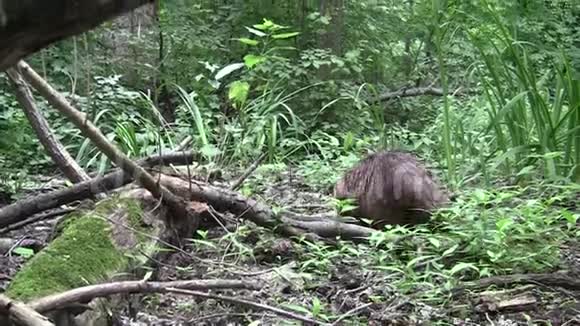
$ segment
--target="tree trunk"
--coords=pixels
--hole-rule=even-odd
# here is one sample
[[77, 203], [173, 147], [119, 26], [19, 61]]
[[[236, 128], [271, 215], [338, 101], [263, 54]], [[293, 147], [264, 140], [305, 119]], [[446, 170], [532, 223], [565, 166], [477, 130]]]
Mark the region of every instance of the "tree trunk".
[[77, 183], [91, 179], [71, 156], [58, 140], [50, 128], [48, 123], [36, 107], [32, 94], [17, 68], [11, 68], [6, 72], [14, 86], [17, 99], [21, 106], [40, 142], [54, 162], [67, 178], [74, 183]]
[[344, 17], [345, 4], [343, 0], [320, 0], [320, 16], [329, 16], [331, 20], [326, 30], [320, 38], [319, 44], [320, 48], [330, 49], [334, 55], [342, 55], [343, 49]]

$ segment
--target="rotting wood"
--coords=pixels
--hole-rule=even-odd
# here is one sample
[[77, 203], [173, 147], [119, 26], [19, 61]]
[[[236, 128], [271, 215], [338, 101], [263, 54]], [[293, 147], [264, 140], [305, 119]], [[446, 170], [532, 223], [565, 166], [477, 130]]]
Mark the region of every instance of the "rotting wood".
[[501, 296], [499, 297], [495, 297], [491, 295], [482, 296], [477, 304], [474, 309], [479, 313], [492, 312], [516, 312], [525, 311], [529, 310], [534, 309], [538, 302], [538, 300], [530, 293], [523, 293], [514, 297], [506, 298]]

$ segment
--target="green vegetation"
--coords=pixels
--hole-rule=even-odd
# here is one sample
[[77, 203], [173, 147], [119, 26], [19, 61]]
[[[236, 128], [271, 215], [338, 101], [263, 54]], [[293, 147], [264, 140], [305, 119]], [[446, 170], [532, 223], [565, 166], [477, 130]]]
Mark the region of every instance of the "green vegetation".
[[7, 292], [8, 295], [21, 300], [28, 300], [50, 294], [58, 293], [76, 287], [83, 286], [102, 281], [110, 277], [107, 273], [113, 270], [118, 270], [126, 264], [126, 258], [114, 246], [110, 237], [109, 226], [106, 221], [98, 217], [85, 216], [74, 220], [51, 245], [31, 259], [28, 263], [12, 282]]
[[[580, 5], [571, 0], [502, 1], [498, 0], [451, 1], [440, 0], [286, 1], [183, 1], [160, 1], [156, 17], [137, 15], [143, 25], [127, 29], [128, 18], [61, 42], [32, 56], [27, 62], [59, 89], [132, 159], [175, 148], [187, 135], [193, 138], [192, 148], [203, 155], [203, 164], [239, 173], [265, 152], [267, 159], [239, 190], [243, 195], [257, 197], [279, 207], [293, 204], [268, 190], [281, 180], [301, 179], [300, 189], [325, 195], [341, 174], [369, 151], [397, 148], [412, 151], [429, 163], [431, 169], [459, 198], [451, 207], [441, 210], [429, 224], [412, 228], [394, 227], [378, 233], [366, 245], [343, 242], [336, 246], [300, 241], [294, 249], [299, 271], [309, 287], [328, 280], [334, 268], [347, 263], [385, 276], [390, 286], [421, 301], [445, 305], [450, 290], [460, 282], [496, 275], [553, 271], [563, 266], [562, 245], [578, 242], [580, 155]], [[34, 172], [52, 174], [54, 167], [40, 146], [11, 92], [7, 78], [0, 76], [0, 191], [18, 193]], [[193, 241], [198, 254], [215, 255], [233, 263], [256, 260], [256, 249], [274, 241], [270, 230], [252, 231], [245, 224], [236, 231], [213, 239], [202, 229]], [[63, 143], [87, 171], [104, 171], [113, 165], [75, 128], [40, 100], [38, 104]], [[24, 271], [21, 277], [33, 279], [42, 272], [42, 284], [28, 284], [17, 279], [9, 294], [27, 298], [42, 285], [54, 292], [83, 281], [76, 276], [76, 257], [70, 258], [71, 275], [52, 261], [47, 270]], [[71, 226], [55, 248], [89, 237], [96, 250], [110, 248], [107, 235]], [[332, 321], [327, 302], [313, 291], [308, 305], [289, 303], [294, 309]], [[125, 259], [112, 252], [110, 257], [95, 256], [91, 264], [122, 264]], [[51, 249], [34, 257], [30, 263], [53, 259]], [[47, 275], [64, 275], [64, 284], [52, 284]], [[341, 211], [353, 208], [349, 202], [334, 202]], [[282, 254], [269, 263], [278, 266], [287, 261]], [[259, 232], [257, 245], [247, 243], [253, 232]], [[412, 96], [403, 92], [424, 89], [432, 91]], [[99, 223], [95, 218], [87, 218], [86, 224]]]
[[65, 217], [58, 230], [59, 236], [46, 248], [30, 259], [12, 281], [7, 291], [8, 295], [21, 300], [28, 300], [64, 291], [73, 288], [105, 281], [128, 266], [131, 261], [131, 255], [136, 255], [144, 240], [151, 240], [142, 234], [135, 234], [122, 230], [113, 235], [111, 231], [112, 223], [103, 218], [115, 213], [125, 212], [125, 218], [115, 222], [126, 223], [130, 227], [134, 227], [140, 232], [146, 232], [140, 219], [142, 212], [135, 200], [112, 198], [102, 202], [91, 212], [75, 212]]

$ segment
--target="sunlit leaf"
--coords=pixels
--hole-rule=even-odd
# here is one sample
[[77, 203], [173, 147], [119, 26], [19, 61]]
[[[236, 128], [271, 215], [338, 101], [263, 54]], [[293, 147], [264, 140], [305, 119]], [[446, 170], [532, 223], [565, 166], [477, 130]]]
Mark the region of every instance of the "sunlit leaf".
[[251, 69], [252, 68], [258, 64], [262, 63], [262, 62], [266, 61], [266, 58], [262, 56], [250, 54], [244, 56], [244, 62], [246, 66], [247, 67]]
[[236, 81], [231, 83], [229, 88], [228, 97], [229, 100], [233, 101], [235, 107], [238, 108], [244, 104], [247, 99], [249, 92], [250, 87], [249, 83], [240, 81]]
[[294, 37], [300, 34], [299, 32], [290, 32], [288, 33], [284, 33], [272, 35], [272, 38], [277, 39], [286, 39]]
[[234, 63], [228, 65], [221, 69], [216, 73], [215, 80], [219, 80], [232, 73], [233, 72], [242, 68], [245, 66], [244, 63]]
[[242, 43], [251, 46], [255, 46], [259, 44], [259, 41], [247, 38], [239, 38], [235, 39]]

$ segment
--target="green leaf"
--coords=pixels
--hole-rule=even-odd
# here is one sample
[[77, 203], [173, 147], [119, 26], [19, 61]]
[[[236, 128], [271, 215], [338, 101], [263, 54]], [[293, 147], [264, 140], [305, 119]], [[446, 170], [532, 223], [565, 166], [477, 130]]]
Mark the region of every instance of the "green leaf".
[[212, 144], [208, 144], [203, 146], [202, 146], [200, 150], [201, 154], [205, 156], [210, 158], [220, 154], [221, 153], [219, 149], [213, 145]]
[[460, 262], [453, 267], [450, 272], [450, 275], [453, 275], [457, 273], [466, 269], [471, 269], [476, 271], [479, 272], [479, 270], [474, 264], [470, 263], [468, 263]]
[[256, 24], [252, 26], [255, 28], [264, 31], [274, 28], [276, 25], [271, 21], [267, 19], [263, 19], [263, 23], [261, 24]]
[[445, 257], [456, 251], [459, 246], [458, 244], [457, 244], [452, 247], [446, 250], [442, 255], [444, 257]]
[[510, 218], [504, 218], [502, 219], [501, 219], [496, 222], [496, 226], [498, 230], [498, 231], [503, 232], [510, 226], [514, 224], [513, 220]]
[[15, 253], [25, 258], [29, 258], [33, 256], [34, 254], [34, 250], [28, 248], [22, 247], [18, 247], [13, 250], [13, 253]]
[[249, 27], [245, 27], [249, 32], [259, 37], [263, 37], [267, 35], [266, 33], [260, 31]]
[[287, 32], [289, 33], [284, 33], [272, 35], [271, 37], [274, 39], [286, 39], [294, 37], [300, 34], [300, 32]]
[[239, 38], [235, 39], [242, 43], [251, 46], [255, 46], [259, 44], [259, 41], [247, 38]]
[[247, 68], [251, 69], [252, 68], [258, 64], [262, 63], [262, 62], [266, 61], [266, 57], [251, 54], [247, 54], [249, 55], [244, 56], [244, 62]]
[[435, 248], [440, 248], [441, 244], [441, 243], [438, 239], [431, 237], [429, 237], [428, 240]]
[[240, 81], [234, 81], [230, 86], [228, 94], [228, 99], [234, 102], [234, 107], [239, 108], [244, 104], [247, 99], [249, 92], [250, 87], [249, 83]]
[[219, 80], [235, 71], [240, 69], [244, 67], [244, 64], [242, 63], [234, 63], [226, 66], [217, 72], [215, 78], [217, 80]]

